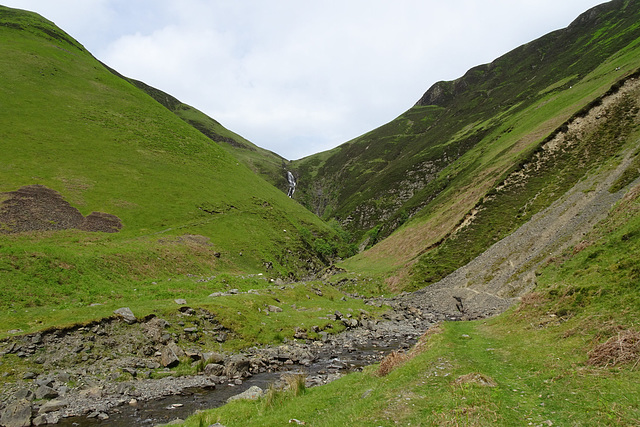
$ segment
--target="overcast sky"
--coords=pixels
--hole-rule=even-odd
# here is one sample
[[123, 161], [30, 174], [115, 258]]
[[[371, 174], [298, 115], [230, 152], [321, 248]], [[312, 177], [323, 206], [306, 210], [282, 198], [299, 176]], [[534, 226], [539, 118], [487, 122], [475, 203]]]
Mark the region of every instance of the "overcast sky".
[[434, 82], [458, 78], [473, 66], [489, 62], [518, 46], [567, 25], [580, 14], [604, 0], [176, 0], [0, 0], [0, 4], [39, 12], [74, 37], [98, 58], [123, 74], [156, 87], [199, 109], [256, 144], [292, 160], [332, 148], [392, 120], [412, 106]]

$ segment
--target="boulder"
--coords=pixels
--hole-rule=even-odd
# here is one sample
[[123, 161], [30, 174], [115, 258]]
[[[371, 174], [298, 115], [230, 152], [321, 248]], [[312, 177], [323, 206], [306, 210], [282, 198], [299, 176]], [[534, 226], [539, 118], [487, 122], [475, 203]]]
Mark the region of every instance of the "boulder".
[[31, 425], [31, 421], [32, 409], [31, 404], [27, 399], [22, 399], [12, 403], [5, 408], [0, 417], [0, 425], [7, 427], [25, 427]]
[[268, 309], [269, 312], [281, 312], [283, 311], [282, 308], [279, 307], [274, 305], [268, 305], [267, 309]]
[[180, 362], [178, 358], [175, 354], [170, 348], [166, 347], [165, 347], [162, 352], [161, 361], [161, 365], [169, 368], [177, 366]]
[[203, 355], [199, 350], [195, 349], [187, 349], [189, 350], [185, 350], [185, 355], [194, 361], [198, 361], [203, 359]]
[[241, 376], [250, 376], [250, 360], [244, 356], [238, 355], [233, 355], [227, 362], [225, 368], [225, 375], [231, 378]]
[[46, 385], [41, 385], [37, 390], [36, 388], [35, 397], [35, 398], [39, 400], [42, 399], [51, 399], [57, 397], [58, 397], [58, 392], [52, 388]]
[[69, 404], [66, 400], [60, 400], [62, 399], [58, 400], [52, 400], [45, 403], [41, 406], [39, 410], [39, 414], [43, 414], [60, 410], [64, 408]]
[[252, 386], [247, 390], [237, 395], [231, 397], [227, 399], [227, 402], [230, 402], [234, 400], [238, 400], [242, 399], [249, 400], [256, 400], [263, 396], [265, 392], [261, 388], [256, 386]]
[[206, 362], [211, 363], [221, 363], [224, 361], [224, 357], [222, 354], [215, 352], [208, 352], [203, 354], [203, 358]]
[[296, 326], [294, 334], [294, 338], [299, 339], [308, 339], [308, 335], [306, 330], [305, 328], [297, 327]]
[[114, 312], [117, 316], [123, 319], [126, 323], [131, 324], [136, 323], [137, 319], [129, 307], [125, 307], [115, 310]]
[[33, 392], [28, 389], [24, 388], [19, 388], [14, 394], [13, 399], [16, 400], [26, 400], [31, 401], [33, 400], [34, 396]]
[[222, 376], [224, 372], [224, 366], [220, 364], [216, 363], [210, 363], [205, 366], [205, 367], [204, 371], [207, 376]]
[[162, 350], [161, 359], [161, 364], [165, 367], [174, 367], [180, 363], [180, 358], [185, 357], [185, 353], [175, 342], [171, 342]]

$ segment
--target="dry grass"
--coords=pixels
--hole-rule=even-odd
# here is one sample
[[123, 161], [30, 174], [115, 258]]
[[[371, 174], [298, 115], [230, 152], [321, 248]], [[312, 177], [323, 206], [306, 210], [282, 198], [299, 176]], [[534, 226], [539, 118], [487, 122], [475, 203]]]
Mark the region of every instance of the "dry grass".
[[593, 242], [584, 240], [583, 240], [577, 244], [573, 249], [573, 255], [575, 255], [587, 248], [593, 244]]
[[604, 343], [597, 346], [587, 354], [589, 357], [587, 363], [588, 365], [605, 367], [609, 366], [613, 366], [630, 363], [634, 362], [634, 369], [640, 361], [640, 333], [629, 329], [621, 332], [617, 335], [610, 338]]
[[474, 372], [459, 377], [453, 382], [457, 385], [468, 384], [474, 384], [486, 387], [496, 387], [497, 383], [490, 377], [486, 375], [479, 373]]
[[518, 314], [525, 312], [531, 309], [536, 309], [544, 305], [548, 302], [548, 298], [545, 293], [541, 292], [533, 292], [524, 295], [520, 298], [520, 302], [516, 309], [515, 308], [515, 313]]
[[377, 372], [378, 376], [385, 376], [392, 372], [396, 367], [401, 365], [409, 359], [408, 354], [401, 352], [393, 351], [383, 359], [380, 364]]
[[282, 378], [285, 384], [285, 389], [291, 392], [294, 396], [298, 396], [302, 394], [306, 391], [306, 375], [302, 373], [286, 373]]
[[441, 324], [436, 324], [427, 330], [419, 339], [415, 346], [407, 353], [396, 351], [394, 351], [387, 355], [381, 362], [377, 371], [377, 375], [382, 377], [387, 375], [397, 367], [412, 359], [427, 349], [430, 336], [441, 333], [443, 330]]

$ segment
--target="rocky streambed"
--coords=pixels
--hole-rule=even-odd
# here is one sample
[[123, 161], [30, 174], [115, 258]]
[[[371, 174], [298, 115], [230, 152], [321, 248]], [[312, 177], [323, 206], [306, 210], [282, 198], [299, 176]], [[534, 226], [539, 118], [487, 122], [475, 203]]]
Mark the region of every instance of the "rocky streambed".
[[[198, 331], [186, 328], [180, 333], [168, 333], [169, 321], [152, 315], [138, 320], [129, 310], [119, 310], [117, 316], [87, 325], [46, 331], [5, 340], [0, 345], [4, 364], [18, 359], [35, 368], [22, 373], [18, 381], [3, 384], [0, 402], [0, 425], [12, 426], [56, 424], [67, 425], [91, 425], [103, 422], [113, 425], [157, 424], [188, 416], [197, 410], [221, 405], [229, 398], [253, 386], [264, 387], [279, 380], [281, 373], [300, 372], [306, 375], [308, 387], [327, 383], [348, 372], [378, 361], [391, 350], [407, 348], [434, 323], [445, 319], [456, 320], [457, 316], [425, 312], [401, 300], [372, 299], [366, 302], [373, 305], [390, 304], [391, 308], [382, 319], [373, 319], [361, 311], [357, 316], [335, 312], [331, 317], [348, 327], [344, 333], [333, 335], [320, 331], [318, 340], [310, 340], [304, 330], [296, 331], [295, 338], [277, 346], [249, 348], [240, 353], [202, 352], [195, 344]], [[223, 339], [226, 332], [207, 311], [183, 306], [179, 310], [179, 316], [197, 318], [197, 323]], [[191, 373], [179, 375], [172, 368], [178, 365], [191, 367]]]

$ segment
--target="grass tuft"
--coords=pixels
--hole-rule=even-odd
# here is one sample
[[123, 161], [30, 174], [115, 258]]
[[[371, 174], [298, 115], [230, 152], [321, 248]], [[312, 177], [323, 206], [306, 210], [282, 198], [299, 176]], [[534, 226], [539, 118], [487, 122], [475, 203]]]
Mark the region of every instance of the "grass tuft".
[[289, 373], [282, 376], [285, 383], [285, 388], [288, 392], [294, 396], [300, 396], [306, 392], [306, 375], [302, 373]]
[[401, 365], [408, 360], [408, 356], [405, 352], [393, 351], [383, 359], [380, 364], [377, 372], [378, 376], [382, 377], [387, 375], [391, 372], [397, 367]]

